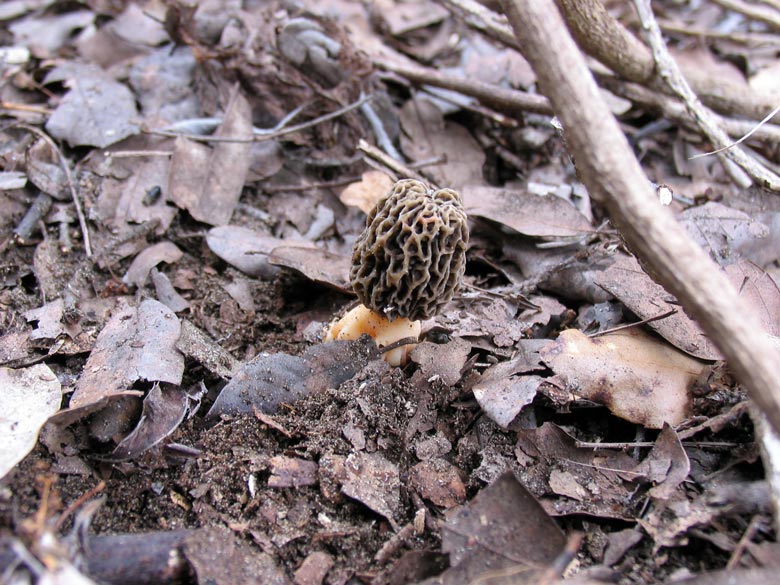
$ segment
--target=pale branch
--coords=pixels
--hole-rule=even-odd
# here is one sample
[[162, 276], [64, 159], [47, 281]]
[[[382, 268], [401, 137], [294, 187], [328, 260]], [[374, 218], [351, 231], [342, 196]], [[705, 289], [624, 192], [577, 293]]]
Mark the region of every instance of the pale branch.
[[[624, 79], [653, 88], [656, 82], [655, 66], [651, 52], [643, 43], [607, 11], [600, 0], [556, 0], [576, 41], [585, 52], [608, 67]], [[708, 70], [695, 67], [685, 67], [683, 73], [696, 93], [707, 106], [724, 115], [739, 115], [759, 121], [777, 105], [771, 96], [752, 92], [746, 84], [736, 83], [720, 77], [713, 77]], [[475, 29], [495, 40], [515, 49], [520, 48], [503, 18], [474, 0], [437, 0]]]
[[[619, 80], [612, 75], [596, 75], [600, 85], [611, 92], [632, 102], [657, 111], [664, 117], [680, 125], [692, 130], [698, 130], [688, 114], [684, 105], [679, 100], [667, 95], [649, 89], [639, 84]], [[715, 118], [719, 126], [730, 136], [734, 138], [740, 138], [748, 136], [766, 142], [780, 143], [780, 125], [766, 123], [778, 114], [772, 116], [766, 115], [763, 122], [758, 123], [748, 120], [731, 118], [718, 115]]]
[[746, 173], [762, 185], [775, 191], [780, 191], [780, 177], [760, 164], [731, 142], [727, 134], [719, 127], [712, 114], [701, 102], [683, 76], [677, 64], [671, 56], [663, 40], [661, 31], [652, 11], [649, 0], [633, 0], [647, 41], [651, 48], [658, 75], [683, 102], [700, 131], [718, 151], [741, 168]]
[[379, 57], [374, 57], [373, 62], [380, 68], [400, 75], [412, 82], [451, 90], [477, 99], [482, 103], [504, 113], [518, 115], [523, 112], [528, 112], [552, 115], [552, 109], [548, 101], [545, 97], [517, 90], [501, 87], [474, 79], [467, 79], [442, 73], [432, 68], [408, 64]]
[[780, 429], [780, 355], [749, 305], [744, 301], [719, 268], [687, 235], [670, 210], [660, 205], [650, 184], [619, 126], [605, 102], [583, 56], [569, 34], [553, 0], [502, 0], [502, 4], [528, 60], [537, 74], [541, 90], [550, 100], [565, 129], [568, 145], [576, 160], [580, 176], [593, 198], [603, 202], [629, 245], [657, 280], [680, 301], [683, 307], [700, 325], [718, 347], [735, 373], [776, 430]]
[[777, 7], [765, 6], [761, 6], [754, 3], [749, 3], [742, 0], [714, 0], [715, 3], [728, 10], [740, 13], [753, 20], [764, 23], [773, 28], [780, 30], [780, 11]]
[[57, 156], [59, 162], [65, 176], [66, 182], [77, 216], [82, 235], [86, 257], [91, 258], [93, 254], [87, 222], [75, 185], [68, 161], [62, 151], [48, 134], [36, 127], [25, 124], [18, 124], [17, 127], [24, 129], [38, 136], [47, 143], [47, 144]]
[[[576, 41], [584, 51], [626, 79], [651, 87], [657, 82], [654, 57], [650, 49], [646, 46], [606, 10], [601, 0], [556, 0]], [[706, 68], [687, 66], [682, 72], [694, 91], [707, 106], [723, 114], [747, 116], [752, 119], [761, 119], [776, 106], [771, 96], [767, 96], [751, 91], [746, 84], [739, 84], [719, 76], [714, 76]]]

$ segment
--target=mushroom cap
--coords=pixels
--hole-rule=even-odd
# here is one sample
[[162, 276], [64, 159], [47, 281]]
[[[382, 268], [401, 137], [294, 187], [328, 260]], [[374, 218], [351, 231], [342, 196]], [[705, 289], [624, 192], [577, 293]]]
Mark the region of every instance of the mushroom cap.
[[465, 254], [469, 238], [467, 218], [460, 195], [452, 189], [432, 190], [419, 180], [405, 179], [397, 182], [389, 193], [381, 198], [368, 216], [366, 228], [354, 244], [350, 279], [354, 290], [362, 304], [392, 321], [398, 316], [414, 320], [431, 318], [452, 298], [464, 274], [466, 261]]

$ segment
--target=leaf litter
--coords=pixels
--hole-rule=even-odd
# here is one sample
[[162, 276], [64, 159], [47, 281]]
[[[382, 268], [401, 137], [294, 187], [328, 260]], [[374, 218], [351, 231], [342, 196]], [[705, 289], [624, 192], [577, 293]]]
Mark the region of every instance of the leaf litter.
[[[745, 396], [711, 341], [629, 252], [577, 179], [575, 164], [545, 115], [501, 103], [498, 90], [534, 91], [535, 76], [523, 58], [492, 29], [463, 16], [456, 3], [330, 0], [298, 10], [288, 3], [148, 2], [119, 3], [14, 3], [3, 16], [4, 40], [19, 57], [3, 60], [0, 219], [3, 256], [0, 323], [0, 372], [4, 399], [0, 554], [17, 580], [123, 583], [130, 573], [147, 582], [385, 583], [548, 582], [560, 578], [656, 583], [688, 576], [692, 582], [747, 576], [764, 583], [776, 549], [769, 456], [758, 448]], [[326, 325], [354, 302], [348, 278], [353, 246], [375, 201], [406, 175], [460, 190], [470, 217], [471, 240], [464, 286], [440, 314], [423, 323], [423, 339], [404, 368], [389, 368], [372, 340], [320, 343]], [[625, 99], [618, 110], [652, 180], [674, 186], [673, 209], [692, 237], [716, 260], [774, 337], [780, 327], [776, 197], [757, 188], [738, 189], [714, 160], [685, 158], [704, 149], [687, 129], [644, 127], [655, 111]], [[666, 6], [670, 38], [682, 60], [715, 71], [725, 62], [745, 62], [754, 87], [770, 84], [776, 56], [731, 38], [720, 7]], [[492, 85], [496, 95], [479, 99], [390, 72], [389, 62]], [[673, 20], [722, 30], [693, 52]], [[380, 145], [389, 160], [373, 159], [360, 141]], [[730, 82], [749, 91], [742, 72], [729, 65]], [[51, 144], [14, 123], [31, 124], [56, 140]], [[777, 154], [759, 139], [750, 145], [769, 160]], [[52, 549], [79, 536], [86, 546]], [[95, 253], [84, 255], [86, 233]]]

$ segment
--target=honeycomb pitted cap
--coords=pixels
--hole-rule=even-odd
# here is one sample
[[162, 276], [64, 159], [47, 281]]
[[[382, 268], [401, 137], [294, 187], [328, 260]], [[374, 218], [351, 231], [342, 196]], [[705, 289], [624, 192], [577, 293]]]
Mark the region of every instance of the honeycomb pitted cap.
[[419, 180], [406, 179], [397, 182], [389, 193], [381, 198], [368, 216], [366, 228], [354, 244], [350, 279], [354, 290], [362, 304], [392, 321], [398, 316], [414, 320], [431, 318], [452, 298], [464, 274], [466, 261], [465, 254], [469, 238], [467, 218], [460, 195], [452, 189], [432, 190]]

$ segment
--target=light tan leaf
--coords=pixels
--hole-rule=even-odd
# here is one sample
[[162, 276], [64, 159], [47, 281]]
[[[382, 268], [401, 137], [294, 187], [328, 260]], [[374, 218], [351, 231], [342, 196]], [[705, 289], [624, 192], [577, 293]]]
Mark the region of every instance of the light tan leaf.
[[704, 364], [639, 330], [633, 329], [591, 338], [577, 330], [566, 330], [552, 343], [541, 351], [542, 358], [576, 395], [606, 405], [616, 416], [650, 428], [662, 428], [665, 422], [673, 426], [683, 421], [689, 414], [691, 404], [690, 387], [704, 368]]
[[371, 211], [379, 198], [390, 191], [393, 185], [393, 180], [386, 174], [380, 171], [372, 170], [363, 173], [360, 181], [348, 185], [340, 194], [340, 199], [345, 205], [357, 207], [367, 214]]

